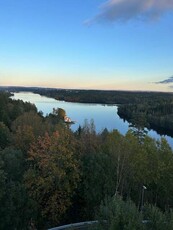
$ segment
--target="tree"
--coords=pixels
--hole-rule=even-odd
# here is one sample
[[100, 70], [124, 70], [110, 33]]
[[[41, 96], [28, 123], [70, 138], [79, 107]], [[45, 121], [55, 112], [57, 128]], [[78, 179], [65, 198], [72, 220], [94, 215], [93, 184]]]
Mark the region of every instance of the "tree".
[[31, 198], [37, 203], [39, 211], [43, 220], [53, 225], [57, 225], [60, 221], [63, 215], [71, 204], [71, 199], [79, 179], [78, 162], [75, 155], [74, 148], [74, 144], [72, 139], [68, 130], [65, 130], [60, 133], [56, 132], [52, 135], [46, 134], [42, 137], [39, 137], [37, 141], [32, 144], [28, 154], [28, 163], [29, 167], [25, 175], [25, 184]]
[[5, 194], [5, 183], [6, 177], [3, 166], [4, 166], [4, 163], [0, 157], [0, 201], [1, 201]]
[[98, 229], [102, 229], [102, 230], [106, 229], [111, 230], [136, 230], [140, 229], [140, 230], [144, 229], [144, 227], [142, 223], [142, 216], [135, 205], [131, 200], [123, 201], [122, 197], [121, 197], [117, 195], [115, 196], [106, 198], [102, 203], [100, 206], [99, 215], [98, 213], [99, 224]]
[[0, 149], [5, 149], [3, 148], [7, 147], [11, 140], [11, 135], [9, 130], [7, 126], [2, 122], [0, 122]]
[[10, 229], [8, 230], [16, 229], [23, 230], [27, 229], [29, 221], [31, 217], [31, 209], [32, 211], [32, 215], [34, 215], [34, 206], [31, 205], [29, 198], [27, 195], [26, 190], [23, 183], [22, 183], [25, 166], [24, 156], [21, 151], [16, 150], [12, 148], [7, 148], [0, 152], [0, 205], [0, 229]]
[[131, 120], [131, 124], [129, 126], [132, 132], [138, 139], [139, 143], [142, 143], [147, 133], [147, 130], [145, 129], [146, 123], [146, 114], [142, 113], [140, 113], [133, 115], [133, 116]]
[[138, 209], [134, 203], [130, 200], [123, 200], [122, 197], [118, 196], [113, 196], [115, 197], [109, 197], [104, 200], [100, 206], [100, 208], [97, 214], [97, 219], [99, 219], [99, 223], [96, 229], [103, 230], [107, 229], [110, 230], [139, 230], [137, 229], [144, 230], [155, 230], [153, 229], [161, 230], [165, 229], [172, 230], [173, 228], [173, 215], [172, 211], [168, 212], [164, 212], [159, 209], [158, 207], [151, 205], [145, 205], [145, 211], [143, 212], [139, 212]]
[[146, 223], [145, 229], [151, 229], [164, 230], [162, 229], [172, 230], [173, 228], [173, 214], [171, 209], [169, 212], [164, 212], [159, 209], [159, 208], [154, 205], [145, 205], [145, 212], [143, 214], [143, 219], [148, 221]]
[[53, 115], [57, 115], [59, 119], [65, 120], [64, 119], [64, 118], [66, 115], [66, 114], [65, 110], [61, 108], [56, 108], [58, 109], [53, 108]]
[[41, 117], [36, 113], [32, 111], [31, 112], [27, 112], [19, 116], [12, 124], [13, 137], [14, 145], [19, 149], [26, 153], [29, 149], [31, 143], [39, 136], [44, 134], [45, 132], [45, 128], [42, 117]]
[[114, 174], [115, 180], [115, 189], [114, 193], [117, 194], [122, 194], [123, 192], [125, 182], [130, 171], [129, 165], [131, 154], [128, 141], [116, 130], [114, 130], [108, 134], [103, 147], [104, 148], [104, 152], [108, 154], [110, 156], [111, 160], [112, 170], [112, 174]]

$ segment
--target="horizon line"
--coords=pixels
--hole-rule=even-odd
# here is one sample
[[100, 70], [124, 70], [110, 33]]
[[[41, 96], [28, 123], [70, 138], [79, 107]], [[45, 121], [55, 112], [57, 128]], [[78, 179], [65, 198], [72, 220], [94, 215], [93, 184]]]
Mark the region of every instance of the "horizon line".
[[166, 91], [152, 90], [136, 90], [128, 89], [130, 90], [126, 89], [128, 90], [122, 89], [96, 89], [80, 88], [66, 88], [50, 87], [34, 86], [0, 86], [0, 88], [35, 88], [40, 89], [38, 88], [42, 89], [59, 90], [78, 90], [82, 91], [82, 90], [86, 91], [84, 90], [93, 91], [115, 91], [130, 92], [143, 92], [152, 93], [150, 92], [155, 93], [168, 93], [172, 94], [173, 92]]

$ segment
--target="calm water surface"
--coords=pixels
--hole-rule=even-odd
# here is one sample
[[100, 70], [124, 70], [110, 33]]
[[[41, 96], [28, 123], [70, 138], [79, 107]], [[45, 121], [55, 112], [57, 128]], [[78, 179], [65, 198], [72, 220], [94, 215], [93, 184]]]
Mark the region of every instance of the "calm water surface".
[[[67, 116], [68, 116], [73, 120], [77, 122], [75, 124], [71, 126], [72, 130], [75, 131], [79, 126], [84, 124], [86, 118], [89, 122], [92, 118], [96, 127], [97, 132], [101, 132], [105, 127], [109, 130], [117, 129], [120, 133], [124, 134], [128, 131], [129, 123], [120, 119], [117, 113], [117, 106], [115, 105], [88, 104], [82, 103], [75, 103], [60, 101], [55, 100], [55, 99], [28, 92], [20, 92], [18, 93], [14, 93], [13, 99], [18, 99], [22, 100], [26, 102], [30, 102], [36, 105], [38, 111], [42, 111], [44, 115], [46, 115], [52, 112], [54, 107], [55, 108], [63, 108], [66, 112]], [[160, 139], [161, 136], [154, 131], [152, 130], [148, 132], [148, 135], [157, 139]], [[166, 136], [164, 136], [172, 147], [173, 147], [173, 138]]]

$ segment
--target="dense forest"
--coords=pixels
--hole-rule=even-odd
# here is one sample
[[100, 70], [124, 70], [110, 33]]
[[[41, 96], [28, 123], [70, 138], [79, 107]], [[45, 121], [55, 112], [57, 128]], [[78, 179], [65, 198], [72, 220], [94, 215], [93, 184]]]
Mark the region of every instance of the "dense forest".
[[55, 108], [50, 114], [45, 117], [38, 113], [35, 105], [10, 99], [10, 93], [0, 92], [0, 215], [0, 229], [17, 229], [21, 230], [30, 229], [46, 229], [64, 224], [99, 219], [98, 229], [169, 229], [173, 229], [173, 214], [171, 210], [173, 206], [173, 152], [164, 138], [159, 141], [149, 137], [138, 127], [133, 126], [124, 137], [116, 129], [110, 132], [106, 129], [100, 133], [96, 133], [93, 121], [86, 121], [76, 132], [72, 132], [69, 125], [63, 122], [63, 109]]
[[118, 104], [118, 115], [125, 120], [126, 120], [132, 124], [132, 126], [137, 126], [142, 129], [145, 127], [149, 129], [153, 129], [157, 131], [160, 135], [169, 135], [173, 137], [173, 93], [149, 92], [139, 92], [117, 91], [81, 90], [43, 90], [37, 89], [35, 92], [60, 100], [70, 101], [74, 102], [91, 103], [114, 104]]
[[148, 101], [142, 103], [123, 105], [119, 106], [118, 113], [119, 116], [124, 119], [136, 126], [137, 126], [142, 129], [142, 128], [147, 127], [148, 129], [152, 129], [156, 130], [159, 134], [164, 135], [168, 135], [172, 137], [173, 137], [173, 100], [169, 99], [171, 100], [164, 100], [156, 102], [152, 104]]
[[0, 87], [0, 91], [18, 92], [23, 91], [36, 93], [49, 97], [54, 98], [58, 100], [62, 100], [70, 102], [89, 103], [111, 104], [123, 104], [121, 105], [128, 104], [142, 104], [146, 102], [147, 102], [151, 105], [156, 103], [157, 104], [161, 102], [164, 103], [169, 103], [173, 101], [173, 93], [153, 92], [131, 91], [99, 90], [90, 90], [68, 89], [59, 89], [51, 88], [29, 87]]
[[92, 103], [111, 104], [118, 104], [118, 115], [125, 120], [132, 124], [132, 126], [137, 126], [142, 129], [147, 128], [156, 130], [159, 134], [164, 135], [168, 135], [173, 137], [173, 93], [149, 92], [144, 92], [122, 91], [114, 91], [92, 90], [67, 90], [63, 89], [41, 88], [15, 88], [10, 87], [9, 90], [16, 91], [30, 91], [46, 96], [54, 98], [58, 100], [62, 100], [70, 102]]

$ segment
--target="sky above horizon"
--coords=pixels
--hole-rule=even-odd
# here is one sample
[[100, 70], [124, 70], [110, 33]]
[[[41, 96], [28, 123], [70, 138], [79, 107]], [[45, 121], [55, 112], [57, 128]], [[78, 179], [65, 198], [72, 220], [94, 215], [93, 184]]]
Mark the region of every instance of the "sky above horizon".
[[62, 0], [0, 0], [0, 86], [30, 86], [64, 88], [99, 89], [128, 90], [167, 91], [173, 92], [173, 0]]

